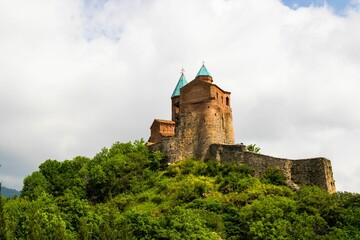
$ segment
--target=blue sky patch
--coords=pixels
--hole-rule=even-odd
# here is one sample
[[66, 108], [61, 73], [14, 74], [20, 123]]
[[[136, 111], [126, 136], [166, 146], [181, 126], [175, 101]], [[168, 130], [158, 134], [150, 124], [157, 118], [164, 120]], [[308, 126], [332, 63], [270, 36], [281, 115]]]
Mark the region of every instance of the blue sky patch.
[[330, 8], [334, 9], [335, 13], [339, 15], [343, 15], [349, 7], [350, 8], [355, 8], [357, 4], [353, 3], [355, 2], [351, 0], [282, 0], [283, 4], [295, 10], [298, 8], [303, 7], [308, 7], [312, 6], [317, 7], [323, 7], [326, 3]]

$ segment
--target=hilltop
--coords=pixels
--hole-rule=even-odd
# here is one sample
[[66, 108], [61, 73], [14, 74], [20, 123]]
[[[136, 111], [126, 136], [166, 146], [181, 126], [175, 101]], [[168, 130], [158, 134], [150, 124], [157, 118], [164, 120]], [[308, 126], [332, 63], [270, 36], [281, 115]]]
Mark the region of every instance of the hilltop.
[[40, 165], [39, 169], [24, 179], [24, 186], [18, 199], [2, 199], [3, 208], [0, 221], [0, 239], [7, 239], [358, 239], [360, 235], [360, 194], [340, 192], [332, 194], [315, 186], [302, 186], [299, 191], [295, 191], [286, 186], [285, 179], [281, 171], [270, 168], [259, 178], [252, 175], [252, 168], [246, 165], [224, 164], [210, 160], [206, 161], [189, 159], [169, 164], [160, 152], [149, 152], [142, 140], [134, 143], [115, 143], [110, 149], [104, 148], [92, 158], [79, 157], [61, 162], [49, 159]]

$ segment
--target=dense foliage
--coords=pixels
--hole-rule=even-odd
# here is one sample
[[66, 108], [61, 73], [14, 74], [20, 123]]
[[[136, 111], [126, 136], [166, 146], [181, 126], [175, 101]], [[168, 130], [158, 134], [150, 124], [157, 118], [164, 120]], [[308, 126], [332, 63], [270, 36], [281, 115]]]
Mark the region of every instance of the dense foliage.
[[351, 193], [338, 193], [331, 195], [316, 187], [303, 187], [298, 193], [286, 187], [282, 173], [274, 169], [268, 169], [261, 179], [251, 176], [251, 168], [234, 164], [224, 165], [214, 161], [205, 161], [185, 160], [168, 166], [159, 152], [149, 153], [141, 140], [134, 143], [116, 143], [109, 149], [105, 148], [93, 158], [77, 157], [72, 160], [63, 161], [47, 160], [39, 166], [39, 170], [24, 179], [24, 185], [20, 198], [2, 199], [0, 238], [5, 239], [163, 239], [360, 239], [360, 195]]

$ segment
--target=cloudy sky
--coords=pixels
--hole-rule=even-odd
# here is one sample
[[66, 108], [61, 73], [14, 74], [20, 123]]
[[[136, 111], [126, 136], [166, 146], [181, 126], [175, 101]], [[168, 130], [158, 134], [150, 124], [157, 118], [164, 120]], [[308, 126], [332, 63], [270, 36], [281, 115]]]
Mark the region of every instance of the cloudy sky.
[[144, 0], [0, 0], [0, 165], [0, 178], [5, 186], [18, 189], [22, 188], [22, 179], [37, 169], [39, 164], [48, 159], [65, 160], [80, 155], [92, 157], [104, 147], [110, 147], [115, 141], [126, 142], [149, 137], [149, 128], [154, 118], [170, 119], [170, 97], [184, 66], [187, 80], [192, 80], [204, 61], [216, 84], [232, 93], [232, 104], [236, 142], [259, 145], [263, 154], [294, 159], [323, 156], [332, 160], [337, 189], [343, 191], [360, 192], [360, 43], [360, 1], [328, 0], [327, 2], [316, 0]]

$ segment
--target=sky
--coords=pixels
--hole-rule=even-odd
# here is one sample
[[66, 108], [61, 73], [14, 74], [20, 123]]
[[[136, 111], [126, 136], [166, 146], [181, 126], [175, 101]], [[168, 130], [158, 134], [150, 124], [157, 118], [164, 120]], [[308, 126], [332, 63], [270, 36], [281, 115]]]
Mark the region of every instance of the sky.
[[347, 13], [349, 8], [357, 8], [358, 6], [358, 1], [344, 0], [283, 0], [282, 2], [287, 6], [295, 10], [298, 8], [305, 7], [324, 7], [332, 10], [334, 14], [346, 16]]
[[11, 0], [0, 0], [0, 165], [0, 179], [4, 186], [21, 190], [23, 178], [38, 170], [38, 165], [48, 159], [65, 160], [80, 156], [92, 157], [104, 147], [110, 147], [116, 141], [125, 142], [149, 138], [149, 128], [154, 118], [171, 119], [171, 95], [183, 67], [188, 82], [194, 78], [203, 61], [213, 77], [215, 84], [230, 92], [236, 143], [257, 144], [265, 155], [296, 159], [322, 156], [331, 159], [337, 190], [360, 193], [360, 93], [360, 1], [238, 0], [73, 0]]

